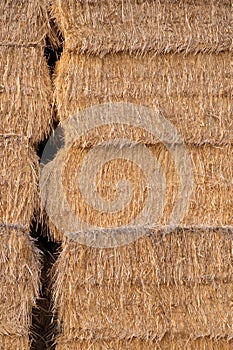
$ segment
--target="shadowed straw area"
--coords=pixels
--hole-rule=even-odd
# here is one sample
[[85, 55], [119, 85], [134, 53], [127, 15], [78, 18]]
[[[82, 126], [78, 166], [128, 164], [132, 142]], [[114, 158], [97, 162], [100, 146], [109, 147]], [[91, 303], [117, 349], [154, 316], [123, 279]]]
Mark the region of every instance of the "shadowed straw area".
[[6, 48], [0, 47], [0, 108], [1, 106], [0, 117], [1, 121], [0, 130], [0, 134], [17, 134], [25, 136], [32, 142], [37, 142], [43, 140], [44, 136], [49, 134], [52, 122], [52, 102], [51, 100], [52, 88], [48, 69], [42, 48]]
[[185, 337], [193, 340], [199, 337], [209, 336], [213, 338], [230, 338], [232, 331], [232, 308], [231, 301], [233, 296], [232, 283], [232, 230], [225, 231], [220, 229], [212, 230], [178, 230], [167, 235], [157, 234], [142, 238], [131, 244], [117, 248], [101, 249], [79, 245], [75, 242], [68, 242], [64, 244], [62, 253], [54, 266], [54, 306], [58, 311], [58, 315], [62, 328], [62, 335], [67, 339], [73, 339], [77, 338], [84, 341], [131, 338], [135, 337], [147, 340], [161, 340], [166, 333], [173, 337]]
[[38, 160], [34, 150], [29, 146], [26, 138], [14, 136], [0, 136], [0, 158], [2, 162], [0, 172], [0, 223], [15, 224], [29, 226], [35, 210], [39, 209], [37, 184], [38, 178]]
[[[17, 349], [27, 349], [29, 329], [31, 322], [31, 311], [33, 306], [35, 306], [39, 291], [39, 281], [40, 259], [39, 251], [35, 248], [34, 243], [30, 238], [28, 232], [22, 228], [17, 227], [17, 225], [13, 226], [0, 224], [0, 236], [1, 240], [0, 255], [0, 269], [1, 273], [0, 288], [0, 342], [5, 342], [5, 347], [0, 343], [0, 348], [4, 350], [10, 348], [11, 341], [10, 337], [15, 338], [16, 343], [21, 344]], [[12, 344], [12, 349], [17, 348]]]
[[151, 342], [144, 340], [137, 339], [133, 338], [128, 340], [110, 340], [100, 341], [96, 340], [84, 341], [82, 342], [77, 339], [70, 340], [62, 338], [58, 342], [56, 349], [57, 350], [114, 350], [177, 350], [231, 350], [232, 348], [232, 342], [228, 342], [223, 340], [214, 340], [206, 338], [196, 339], [198, 340], [180, 339], [174, 339], [170, 340], [166, 335], [161, 341], [157, 342]]
[[143, 57], [131, 57], [123, 53], [116, 55], [108, 55], [102, 59], [98, 57], [89, 57], [66, 52], [62, 55], [61, 59], [57, 64], [55, 75], [55, 98], [59, 116], [62, 121], [74, 115], [81, 110], [96, 104], [111, 102], [120, 102], [124, 101], [147, 106], [157, 110], [175, 126], [185, 142], [198, 144], [205, 143], [233, 143], [232, 130], [233, 126], [232, 111], [232, 75], [230, 70], [232, 55], [228, 52], [217, 55], [213, 54], [203, 54], [182, 56], [178, 54], [174, 55], [169, 54], [158, 56], [148, 54]]
[[[133, 219], [139, 215], [146, 206], [148, 198], [148, 183], [146, 179], [148, 168], [153, 165], [147, 163], [143, 169], [137, 168], [138, 160], [142, 155], [135, 145], [132, 153], [136, 157], [134, 162], [124, 160], [128, 147], [132, 152], [132, 146], [125, 146], [117, 149], [118, 159], [106, 162], [103, 166], [89, 168], [90, 173], [84, 184], [86, 189], [94, 182], [96, 186], [96, 190], [103, 199], [110, 203], [123, 196], [117, 187], [117, 183], [122, 180], [128, 180], [132, 186], [130, 200], [118, 211], [112, 213], [110, 209], [105, 213], [100, 209], [94, 208], [80, 188], [80, 168], [91, 149], [77, 147], [75, 144], [67, 153], [63, 149], [59, 152], [56, 158], [45, 166], [41, 180], [41, 188], [46, 195], [46, 202], [47, 208], [51, 208], [50, 213], [50, 234], [57, 240], [65, 239], [59, 227], [66, 227], [67, 216], [63, 212], [67, 209], [66, 200], [71, 209], [83, 222], [95, 227], [116, 227], [130, 225]], [[191, 159], [192, 174], [194, 181], [193, 190], [182, 220], [179, 224], [183, 227], [190, 226], [233, 226], [232, 216], [233, 198], [231, 181], [233, 168], [232, 159], [233, 150], [231, 144], [223, 147], [206, 145], [197, 147], [190, 144], [187, 148]], [[148, 147], [161, 167], [166, 180], [166, 195], [164, 207], [160, 202], [154, 204], [154, 211], [146, 218], [157, 226], [164, 226], [169, 225], [169, 220], [175, 205], [182, 195], [179, 191], [180, 181], [178, 172], [170, 153], [162, 143]], [[103, 147], [102, 152], [98, 151], [95, 161], [100, 162], [115, 146]], [[58, 178], [62, 178], [62, 193], [60, 190]], [[158, 206], [160, 215], [156, 220], [156, 212]], [[60, 225], [57, 230], [52, 221]], [[85, 229], [85, 225], [76, 229]], [[179, 152], [179, 144], [175, 151]], [[62, 173], [59, 165], [62, 164]], [[59, 221], [55, 220], [59, 217]]]
[[117, 0], [86, 0], [82, 1], [70, 0], [53, 0], [53, 15], [65, 39], [65, 49], [84, 53], [98, 55], [102, 55], [124, 51], [141, 54], [150, 51], [157, 53], [182, 52], [186, 53], [207, 52], [217, 52], [232, 49], [231, 0], [221, 1], [217, 0], [179, 1], [171, 1], [167, 0], [159, 1], [148, 0], [144, 1], [129, 0], [125, 1]]
[[31, 233], [36, 239], [35, 244], [42, 254], [41, 255], [41, 267], [40, 272], [41, 282], [40, 295], [35, 306], [32, 311], [32, 322], [31, 327], [32, 339], [31, 350], [54, 350], [55, 348], [53, 345], [57, 332], [57, 321], [56, 316], [52, 312], [51, 289], [50, 270], [56, 259], [58, 252], [60, 246], [56, 243], [49, 241], [48, 237], [42, 237], [46, 235], [43, 231], [44, 227], [40, 225], [37, 227], [35, 222], [31, 229]]
[[50, 25], [48, 13], [49, 5], [49, 1], [45, 0], [35, 0], [31, 1], [25, 0], [16, 1], [12, 0], [2, 0], [0, 3], [0, 11], [1, 15], [0, 20], [0, 25], [1, 29], [0, 36], [0, 46], [12, 46], [16, 47], [23, 46], [38, 46], [44, 47], [46, 37], [47, 35], [54, 44], [58, 43], [54, 32]]

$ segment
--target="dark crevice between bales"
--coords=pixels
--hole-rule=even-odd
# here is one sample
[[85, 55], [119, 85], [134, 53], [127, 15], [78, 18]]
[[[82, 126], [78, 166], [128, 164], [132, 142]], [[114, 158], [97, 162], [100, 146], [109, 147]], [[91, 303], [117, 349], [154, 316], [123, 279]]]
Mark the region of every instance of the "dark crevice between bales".
[[37, 223], [35, 221], [32, 225], [31, 233], [32, 237], [36, 239], [35, 242], [36, 245], [42, 253], [41, 262], [42, 262], [41, 279], [41, 284], [40, 297], [37, 301], [37, 305], [33, 308], [32, 317], [32, 328], [31, 326], [32, 341], [31, 350], [51, 350], [55, 349], [54, 342], [56, 336], [58, 332], [58, 323], [57, 318], [52, 311], [51, 289], [50, 274], [50, 270], [53, 265], [57, 259], [59, 254], [60, 244], [49, 241], [45, 234], [43, 233], [44, 227]]
[[[44, 54], [49, 70], [51, 82], [53, 87], [54, 87], [54, 83], [53, 78], [56, 62], [60, 60], [63, 50], [63, 38], [61, 34], [57, 29], [54, 23], [54, 22], [51, 21], [51, 27], [55, 29], [52, 30], [57, 34], [57, 44], [56, 47], [49, 37], [48, 35], [46, 38], [46, 45], [44, 49]], [[53, 116], [52, 121], [53, 121], [52, 128], [52, 132], [56, 128], [58, 124], [57, 111], [56, 105], [53, 100], [52, 111]], [[46, 138], [42, 141], [41, 142], [37, 148], [37, 152], [40, 159], [42, 154], [42, 153], [50, 135], [49, 135], [47, 139]]]
[[[54, 344], [56, 336], [58, 333], [58, 321], [56, 315], [52, 310], [53, 306], [52, 303], [51, 290], [50, 271], [53, 265], [56, 261], [59, 255], [60, 247], [60, 243], [49, 241], [48, 228], [45, 222], [41, 222], [35, 220], [31, 226], [31, 235], [35, 240], [36, 245], [42, 253], [41, 264], [42, 264], [41, 273], [41, 284], [40, 297], [37, 301], [36, 307], [33, 308], [32, 316], [31, 337], [31, 350], [52, 350], [56, 348]], [[44, 50], [44, 55], [48, 64], [51, 80], [52, 81], [55, 65], [60, 58], [63, 49], [62, 45], [63, 39], [56, 29], [53, 31], [57, 33], [58, 41], [60, 44], [55, 47], [48, 37], [46, 39], [46, 46]], [[38, 144], [37, 149], [37, 154], [40, 160], [42, 156], [44, 148], [50, 136], [50, 135]], [[56, 107], [54, 105], [52, 110], [53, 116], [53, 120], [52, 131], [58, 126]], [[50, 23], [53, 28], [55, 23]]]
[[[51, 80], [54, 72], [56, 62], [61, 59], [60, 58], [63, 50], [63, 38], [61, 34], [56, 30], [58, 37], [58, 43], [59, 43], [55, 48], [49, 37], [46, 38], [46, 45], [44, 50], [44, 54], [47, 61], [51, 76]], [[52, 22], [52, 26], [56, 26], [53, 24]]]

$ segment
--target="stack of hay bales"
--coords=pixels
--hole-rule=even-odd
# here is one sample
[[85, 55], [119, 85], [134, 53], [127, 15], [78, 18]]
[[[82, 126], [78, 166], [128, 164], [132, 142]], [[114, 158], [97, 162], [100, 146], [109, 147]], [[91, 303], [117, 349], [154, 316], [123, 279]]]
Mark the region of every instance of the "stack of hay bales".
[[2, 0], [0, 6], [1, 17], [0, 48], [0, 156], [1, 161], [0, 180], [0, 235], [1, 239], [0, 252], [0, 268], [1, 272], [0, 287], [0, 349], [9, 350], [30, 349], [30, 331], [32, 308], [36, 303], [39, 291], [40, 279], [40, 254], [29, 234], [31, 221], [38, 207], [38, 175], [39, 169], [35, 146], [49, 131], [52, 117], [51, 110], [51, 85], [49, 73], [43, 53], [46, 37], [50, 31], [46, 7], [44, 1], [10, 1]]
[[[139, 130], [105, 126], [87, 133], [72, 145], [65, 160], [63, 184], [70, 207], [79, 217], [97, 227], [127, 227], [127, 216], [135, 213], [136, 207], [132, 205], [122, 220], [122, 215], [106, 219], [83, 202], [77, 187], [77, 168], [94, 145], [117, 137], [123, 139], [130, 135], [133, 140], [145, 144], [159, 161], [166, 175], [167, 185], [167, 202], [164, 212], [150, 233], [127, 245], [113, 248], [99, 248], [83, 245], [64, 236], [60, 227], [50, 224], [51, 235], [56, 239], [63, 241], [63, 248], [60, 256], [54, 267], [54, 301], [61, 327], [61, 333], [57, 341], [57, 350], [102, 349], [230, 349], [233, 323], [232, 302], [233, 293], [232, 282], [232, 197], [232, 153], [231, 76], [230, 67], [232, 47], [230, 1], [139, 1], [134, 0], [120, 1], [103, 0], [99, 1], [53, 1], [53, 13], [65, 41], [62, 57], [56, 68], [55, 85], [55, 96], [59, 117], [62, 122], [87, 107], [108, 102], [125, 102], [144, 105], [158, 111], [172, 122], [182, 137], [191, 159], [194, 185], [188, 208], [180, 225], [169, 232], [165, 231], [178, 185], [177, 174], [169, 152], [161, 143]], [[116, 195], [116, 189], [111, 190], [111, 180], [116, 187], [117, 174], [122, 172], [136, 185], [138, 181], [138, 173], [119, 162], [119, 166], [109, 164], [96, 176], [97, 188], [108, 201]], [[48, 168], [49, 177], [55, 176], [56, 160]], [[65, 142], [69, 144], [70, 133], [66, 133]]]

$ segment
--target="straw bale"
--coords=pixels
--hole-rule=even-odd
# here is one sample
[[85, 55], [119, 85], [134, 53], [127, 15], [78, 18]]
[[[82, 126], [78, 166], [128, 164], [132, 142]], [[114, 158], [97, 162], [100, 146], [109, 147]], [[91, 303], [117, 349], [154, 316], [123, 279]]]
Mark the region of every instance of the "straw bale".
[[143, 1], [129, 0], [125, 1], [113, 0], [92, 1], [88, 0], [81, 1], [73, 0], [54, 0], [53, 11], [58, 27], [60, 28], [65, 39], [65, 46], [67, 50], [75, 50], [82, 53], [102, 55], [124, 51], [141, 54], [150, 51], [158, 54], [180, 52], [186, 53], [207, 52], [218, 52], [232, 49], [232, 31], [231, 0], [222, 1], [216, 0], [205, 1], [201, 0], [195, 1], [171, 1], [167, 0], [159, 1], [147, 0]]
[[196, 339], [198, 340], [182, 339], [174, 339], [170, 340], [165, 336], [163, 340], [159, 342], [152, 342], [133, 338], [126, 340], [111, 340], [99, 341], [94, 339], [89, 341], [80, 341], [77, 339], [70, 340], [63, 338], [57, 342], [56, 350], [122, 350], [198, 350], [232, 350], [232, 342], [228, 342], [223, 340], [214, 340], [206, 338]]
[[16, 1], [12, 0], [2, 0], [0, 3], [0, 11], [1, 15], [0, 20], [0, 25], [1, 29], [0, 36], [0, 46], [11, 46], [15, 47], [24, 46], [45, 46], [46, 35], [47, 35], [52, 43], [56, 44], [56, 40], [54, 31], [51, 27], [48, 12], [49, 9], [47, 0], [35, 0], [31, 1], [25, 0]]
[[52, 107], [51, 102], [52, 87], [47, 64], [42, 49], [32, 48], [10, 48], [0, 47], [0, 120], [1, 118], [0, 131], [1, 134], [17, 134], [27, 136], [33, 142], [41, 141], [49, 132], [52, 124]]
[[[55, 79], [55, 97], [59, 115], [62, 121], [74, 115], [84, 108], [103, 103], [112, 102], [129, 102], [146, 106], [159, 111], [166, 118], [171, 121], [185, 141], [191, 143], [232, 143], [233, 139], [232, 130], [233, 126], [232, 109], [232, 90], [231, 55], [227, 52], [216, 55], [208, 54], [189, 55], [183, 56], [179, 54], [154, 56], [150, 54], [140, 57], [131, 57], [127, 54], [109, 55], [103, 58], [70, 54], [65, 51], [57, 65]], [[145, 139], [145, 143], [151, 141]]]
[[0, 334], [0, 349], [3, 350], [30, 350], [30, 342], [28, 337], [26, 336], [1, 336]]
[[[0, 253], [0, 269], [1, 273], [0, 286], [0, 336], [18, 336], [27, 337], [29, 333], [29, 328], [31, 324], [31, 318], [32, 308], [36, 303], [36, 299], [39, 295], [39, 281], [40, 259], [39, 251], [35, 248], [34, 243], [30, 238], [27, 230], [20, 228], [15, 225], [4, 225], [0, 224], [0, 236], [1, 240]], [[10, 338], [0, 337], [0, 345], [2, 340], [10, 344]], [[25, 345], [26, 349], [26, 338], [16, 340]], [[23, 349], [22, 346], [17, 349]]]
[[150, 283], [150, 277], [145, 285], [137, 281], [131, 284], [118, 280], [117, 276], [104, 284], [100, 285], [87, 281], [81, 286], [78, 277], [79, 273], [74, 264], [73, 269], [67, 269], [68, 261], [60, 261], [60, 277], [56, 284], [55, 304], [61, 324], [63, 334], [68, 338], [77, 338], [83, 340], [116, 338], [120, 339], [136, 337], [144, 339], [162, 339], [165, 334], [171, 334], [171, 336], [184, 336], [193, 339], [206, 336], [213, 338], [230, 337], [232, 333], [232, 299], [233, 295], [232, 284], [217, 283], [188, 286], [184, 285], [158, 285]]
[[76, 242], [63, 242], [63, 249], [54, 269], [56, 284], [56, 298], [65, 304], [65, 295], [68, 290], [72, 291], [72, 286], [77, 286], [77, 288], [83, 288], [87, 283], [90, 287], [96, 285], [100, 287], [109, 283], [113, 283], [119, 287], [123, 284], [130, 287], [132, 285], [166, 285], [170, 286], [177, 285], [186, 285], [191, 286], [195, 284], [226, 283], [233, 282], [232, 260], [233, 256], [232, 248], [233, 230], [220, 228], [212, 229], [196, 229], [178, 229], [166, 234], [162, 231], [158, 232], [153, 232], [149, 235], [142, 237], [136, 241], [124, 246], [114, 248], [102, 249], [83, 245]]
[[193, 339], [206, 336], [213, 338], [230, 337], [232, 333], [232, 275], [232, 230], [224, 230], [219, 228], [214, 230], [177, 230], [166, 235], [162, 233], [140, 238], [135, 242], [121, 247], [104, 249], [89, 247], [73, 242], [63, 243], [63, 249], [53, 268], [54, 291], [53, 296], [55, 309], [62, 327], [62, 335], [68, 339], [78, 338], [80, 341], [105, 340], [112, 338], [119, 340], [136, 337], [144, 339], [154, 339], [161, 340], [165, 334]]
[[37, 186], [38, 176], [38, 160], [34, 150], [29, 146], [26, 138], [14, 136], [8, 136], [2, 135], [0, 138], [0, 157], [1, 161], [0, 174], [0, 223], [24, 225], [29, 226], [35, 210], [38, 209], [38, 190]]
[[[159, 163], [164, 174], [166, 188], [164, 192], [165, 202], [162, 206], [155, 194], [152, 200], [149, 194], [155, 193], [149, 188], [147, 176], [151, 164], [145, 163], [144, 168], [137, 166], [139, 159], [144, 158], [140, 148], [129, 146], [98, 146], [97, 151], [91, 158], [97, 162], [88, 169], [90, 175], [86, 178], [80, 178], [81, 167], [91, 150], [87, 148], [82, 148], [74, 144], [68, 151], [63, 149], [57, 154], [56, 158], [44, 167], [41, 178], [41, 187], [46, 205], [46, 209], [50, 216], [50, 234], [59, 240], [64, 239], [63, 227], [66, 231], [67, 223], [67, 210], [73, 212], [79, 220], [79, 228], [74, 221], [75, 231], [98, 228], [130, 227], [137, 224], [132, 224], [141, 214], [149, 201], [153, 206], [153, 210], [144, 212], [145, 219], [140, 221], [140, 225], [147, 225], [149, 221], [153, 227], [164, 229], [169, 228], [171, 218], [177, 202], [185, 200], [179, 191], [180, 179], [177, 168], [171, 154], [162, 143], [148, 147]], [[185, 199], [187, 203], [181, 221], [176, 223], [182, 227], [200, 227], [233, 226], [232, 209], [233, 205], [232, 178], [233, 160], [232, 156], [233, 150], [231, 145], [221, 146], [204, 145], [200, 146], [188, 145], [187, 150], [190, 156], [193, 181], [192, 192], [189, 199]], [[109, 208], [93, 207], [92, 199], [88, 199], [89, 187], [94, 183], [98, 194], [109, 204]], [[124, 195], [117, 186], [122, 180], [127, 180], [132, 185], [129, 196], [125, 199]], [[102, 164], [104, 159], [112, 150], [118, 155], [116, 159], [109, 160]], [[124, 205], [115, 210], [111, 209], [113, 204], [121, 199]], [[135, 158], [127, 160], [129, 150]], [[61, 177], [62, 188], [59, 187], [59, 181]], [[180, 145], [175, 148], [178, 154]], [[71, 208], [67, 209], [66, 201]], [[85, 193], [80, 186], [85, 187]], [[189, 177], [185, 180], [189, 183]]]

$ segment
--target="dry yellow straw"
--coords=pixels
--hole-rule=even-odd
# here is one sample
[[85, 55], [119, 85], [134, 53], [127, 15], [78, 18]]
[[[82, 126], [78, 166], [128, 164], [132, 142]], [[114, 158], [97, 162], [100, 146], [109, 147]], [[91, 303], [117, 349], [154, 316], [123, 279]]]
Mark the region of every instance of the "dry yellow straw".
[[95, 1], [85, 0], [81, 2], [74, 0], [55, 0], [53, 4], [53, 11], [56, 21], [64, 36], [66, 49], [83, 53], [99, 55], [124, 51], [141, 54], [150, 51], [156, 54], [174, 52], [190, 53], [205, 52], [217, 52], [232, 49], [232, 33], [231, 0], [220, 1], [216, 0], [206, 1], [201, 0], [195, 1], [174, 1], [164, 0], [159, 2], [150, 0], [144, 1], [128, 0], [124, 1], [118, 0], [105, 0]]

